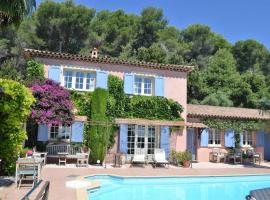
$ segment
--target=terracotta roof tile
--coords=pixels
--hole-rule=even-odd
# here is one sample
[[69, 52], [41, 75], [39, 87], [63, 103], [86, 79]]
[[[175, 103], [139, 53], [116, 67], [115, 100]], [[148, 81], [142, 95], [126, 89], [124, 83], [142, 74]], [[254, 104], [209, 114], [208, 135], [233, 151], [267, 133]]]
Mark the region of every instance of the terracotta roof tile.
[[72, 54], [56, 52], [44, 51], [32, 49], [24, 49], [24, 53], [26, 57], [40, 57], [47, 58], [62, 59], [67, 60], [84, 61], [93, 63], [114, 64], [128, 65], [131, 66], [148, 68], [164, 70], [175, 71], [186, 72], [190, 72], [193, 70], [193, 66], [177, 65], [173, 64], [169, 64], [153, 63], [141, 61], [131, 60], [123, 60], [115, 58], [103, 57], [93, 58], [90, 56], [85, 56]]
[[220, 118], [249, 119], [255, 119], [270, 120], [270, 113], [268, 112], [262, 112], [261, 110], [255, 109], [242, 108], [230, 107], [208, 106], [210, 105], [197, 105], [189, 104], [188, 103], [187, 108], [188, 117], [200, 117], [198, 118], [205, 117]]

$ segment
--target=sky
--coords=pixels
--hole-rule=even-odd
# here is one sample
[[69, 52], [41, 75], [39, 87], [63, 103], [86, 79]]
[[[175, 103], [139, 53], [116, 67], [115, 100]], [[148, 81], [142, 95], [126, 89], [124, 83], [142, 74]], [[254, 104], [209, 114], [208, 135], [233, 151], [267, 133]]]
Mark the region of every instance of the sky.
[[[113, 11], [121, 9], [128, 13], [139, 14], [144, 7], [152, 6], [163, 9], [164, 14], [169, 22], [169, 25], [175, 26], [181, 30], [193, 24], [198, 23], [210, 26], [213, 31], [222, 35], [229, 41], [233, 43], [239, 40], [254, 39], [265, 45], [270, 50], [270, 28], [269, 24], [270, 20], [270, 0], [74, 0], [77, 4], [81, 4], [90, 7], [94, 8], [98, 11], [106, 9], [107, 10]], [[43, 1], [41, 0], [36, 0], [38, 5]], [[64, 0], [55, 0], [60, 1]]]

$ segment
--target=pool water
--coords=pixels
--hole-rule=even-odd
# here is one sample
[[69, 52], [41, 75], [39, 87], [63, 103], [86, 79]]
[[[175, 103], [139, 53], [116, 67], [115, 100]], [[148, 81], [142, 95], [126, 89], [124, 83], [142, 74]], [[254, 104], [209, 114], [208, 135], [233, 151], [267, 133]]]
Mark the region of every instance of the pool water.
[[94, 200], [218, 200], [244, 200], [249, 191], [251, 190], [270, 187], [270, 175], [244, 176], [240, 176], [208, 177], [165, 177], [127, 178], [105, 175], [88, 176], [88, 180], [99, 180], [101, 184], [101, 188], [90, 190], [88, 192], [89, 199]]

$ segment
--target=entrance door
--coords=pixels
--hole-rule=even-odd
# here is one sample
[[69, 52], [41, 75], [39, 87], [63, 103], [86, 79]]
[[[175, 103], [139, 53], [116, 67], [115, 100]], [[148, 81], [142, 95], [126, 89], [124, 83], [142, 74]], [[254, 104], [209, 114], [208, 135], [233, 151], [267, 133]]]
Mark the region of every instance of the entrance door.
[[187, 131], [187, 150], [191, 152], [192, 154], [192, 160], [196, 160], [196, 150], [197, 152], [196, 145], [196, 129], [194, 128], [188, 128]]
[[269, 161], [270, 159], [270, 133], [265, 133], [264, 138], [264, 159]]

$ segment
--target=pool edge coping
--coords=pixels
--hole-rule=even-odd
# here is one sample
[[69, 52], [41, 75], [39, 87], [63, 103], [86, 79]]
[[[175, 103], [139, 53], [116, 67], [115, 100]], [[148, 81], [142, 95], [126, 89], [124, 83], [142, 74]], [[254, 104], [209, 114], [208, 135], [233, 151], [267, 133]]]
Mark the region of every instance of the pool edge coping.
[[89, 180], [85, 179], [88, 177], [95, 176], [107, 176], [120, 178], [124, 179], [125, 178], [168, 178], [166, 177], [173, 178], [182, 178], [201, 177], [226, 177], [245, 176], [262, 176], [266, 175], [270, 176], [270, 173], [263, 173], [255, 174], [240, 174], [222, 175], [186, 175], [160, 176], [130, 176], [111, 174], [95, 174], [79, 176], [76, 180], [80, 180], [89, 181], [91, 184], [94, 183], [93, 186], [89, 187], [90, 186], [79, 188], [77, 188], [76, 191], [77, 200], [88, 200], [88, 190], [95, 189], [100, 187], [100, 182], [96, 180]]

